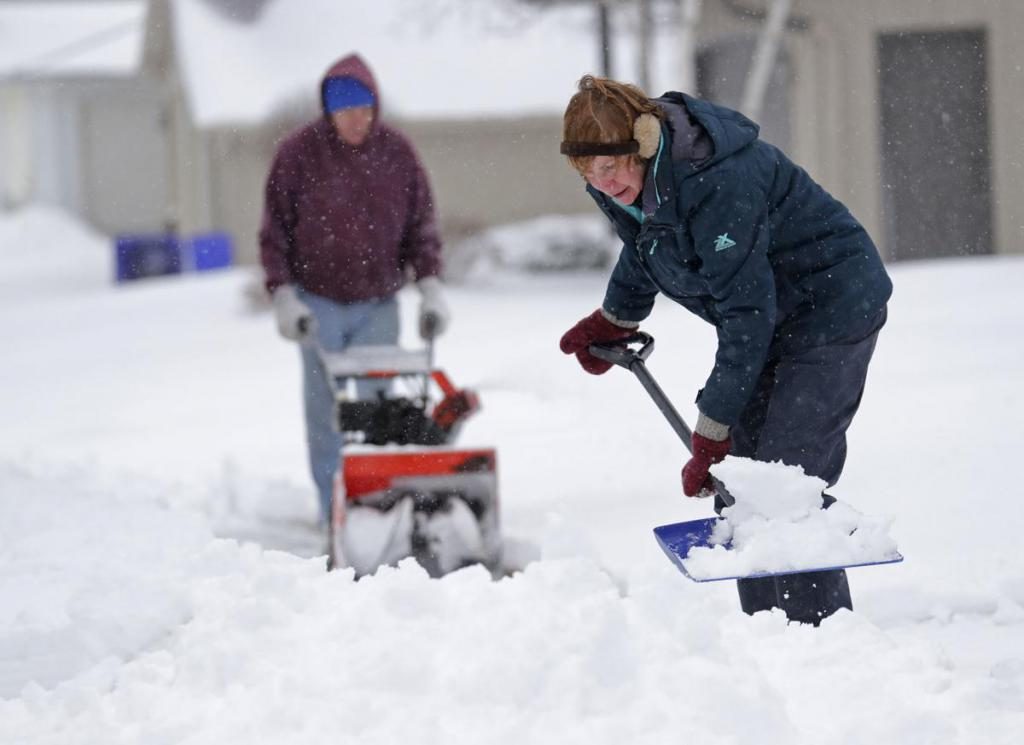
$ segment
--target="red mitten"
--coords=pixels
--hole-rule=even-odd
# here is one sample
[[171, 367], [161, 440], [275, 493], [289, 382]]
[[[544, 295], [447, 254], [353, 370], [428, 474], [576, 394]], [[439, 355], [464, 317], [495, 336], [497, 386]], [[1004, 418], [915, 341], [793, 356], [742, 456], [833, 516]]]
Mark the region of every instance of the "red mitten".
[[684, 494], [689, 497], [698, 496], [702, 490], [712, 490], [713, 486], [710, 479], [709, 470], [711, 466], [722, 461], [731, 449], [731, 438], [720, 441], [712, 440], [694, 432], [692, 436], [692, 456], [682, 469], [682, 481]]
[[589, 373], [597, 375], [605, 373], [612, 367], [612, 363], [599, 359], [589, 352], [589, 346], [596, 343], [603, 343], [621, 340], [635, 333], [636, 329], [619, 326], [608, 320], [599, 308], [575, 325], [563, 335], [560, 341], [560, 347], [564, 354], [575, 354], [581, 366]]

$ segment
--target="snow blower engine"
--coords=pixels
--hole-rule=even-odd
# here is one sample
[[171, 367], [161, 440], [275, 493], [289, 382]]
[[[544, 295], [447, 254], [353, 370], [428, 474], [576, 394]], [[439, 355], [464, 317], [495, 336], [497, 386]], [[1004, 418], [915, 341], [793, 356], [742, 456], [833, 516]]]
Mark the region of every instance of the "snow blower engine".
[[495, 575], [500, 571], [501, 556], [495, 450], [491, 448], [458, 448], [451, 446], [466, 419], [480, 409], [476, 393], [455, 387], [442, 370], [433, 368], [433, 343], [423, 350], [406, 350], [393, 346], [353, 346], [341, 353], [318, 351], [335, 399], [334, 423], [344, 442], [334, 486], [329, 533], [328, 568], [352, 567], [358, 576], [372, 573], [381, 565], [393, 565], [403, 558], [413, 557], [435, 578], [466, 565], [481, 563]]

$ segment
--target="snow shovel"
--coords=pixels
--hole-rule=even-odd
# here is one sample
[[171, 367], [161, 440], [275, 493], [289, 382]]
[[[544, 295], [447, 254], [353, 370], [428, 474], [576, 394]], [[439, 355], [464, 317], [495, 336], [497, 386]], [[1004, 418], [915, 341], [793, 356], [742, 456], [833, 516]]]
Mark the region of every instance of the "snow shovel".
[[[695, 582], [703, 582], [776, 576], [843, 569], [849, 567], [901, 562], [904, 558], [898, 552], [882, 560], [831, 566], [822, 566], [770, 572], [756, 572], [744, 575], [728, 574], [717, 576], [696, 577], [689, 572], [684, 563], [693, 548], [713, 548], [716, 544], [711, 543], [712, 532], [717, 522], [723, 518], [713, 517], [658, 526], [654, 528], [655, 537], [661, 548], [682, 573]], [[692, 431], [648, 370], [645, 362], [654, 349], [654, 338], [645, 332], [637, 332], [629, 337], [614, 343], [590, 345], [589, 350], [595, 357], [625, 368], [635, 375], [688, 449], [692, 453]], [[709, 476], [715, 491], [727, 508], [736, 502], [723, 483], [713, 475]], [[732, 548], [729, 542], [720, 546], [728, 551]], [[641, 347], [635, 351], [629, 347], [638, 343]], [[698, 495], [702, 497], [712, 496], [711, 491]]]

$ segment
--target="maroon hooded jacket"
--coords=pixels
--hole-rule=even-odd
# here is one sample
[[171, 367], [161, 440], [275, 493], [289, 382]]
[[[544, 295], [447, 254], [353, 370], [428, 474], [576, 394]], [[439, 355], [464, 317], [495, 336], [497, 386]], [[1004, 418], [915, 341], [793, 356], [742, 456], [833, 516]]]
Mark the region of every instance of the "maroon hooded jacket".
[[287, 137], [278, 148], [266, 185], [264, 214], [259, 239], [267, 290], [272, 291], [282, 284], [295, 284], [318, 295], [344, 304], [392, 296], [405, 283], [408, 266], [416, 279], [439, 274], [441, 250], [428, 178], [406, 136], [379, 121], [379, 95], [371, 71], [357, 55], [350, 55], [335, 63], [325, 75], [320, 88], [331, 77], [351, 77], [365, 84], [374, 94], [374, 124], [368, 137], [358, 148], [347, 144], [337, 134], [327, 113]]

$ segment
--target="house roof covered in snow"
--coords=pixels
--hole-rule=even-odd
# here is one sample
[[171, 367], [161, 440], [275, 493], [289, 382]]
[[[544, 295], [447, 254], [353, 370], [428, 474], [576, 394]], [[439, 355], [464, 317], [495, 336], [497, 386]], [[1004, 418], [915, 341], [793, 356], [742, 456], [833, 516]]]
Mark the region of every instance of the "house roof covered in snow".
[[176, 52], [193, 116], [200, 125], [244, 124], [262, 121], [283, 104], [306, 98], [315, 102], [321, 75], [337, 58], [358, 51], [378, 77], [384, 113], [404, 117], [447, 119], [561, 113], [581, 74], [595, 71], [598, 61], [594, 8], [586, 3], [545, 9], [516, 0], [268, 0], [258, 15], [240, 21], [217, 9], [215, 0], [176, 0], [172, 3]]
[[128, 76], [136, 73], [141, 61], [146, 9], [144, 0], [87, 0], [64, 2], [44, 2], [0, 2], [0, 78], [38, 78], [68, 76]]

